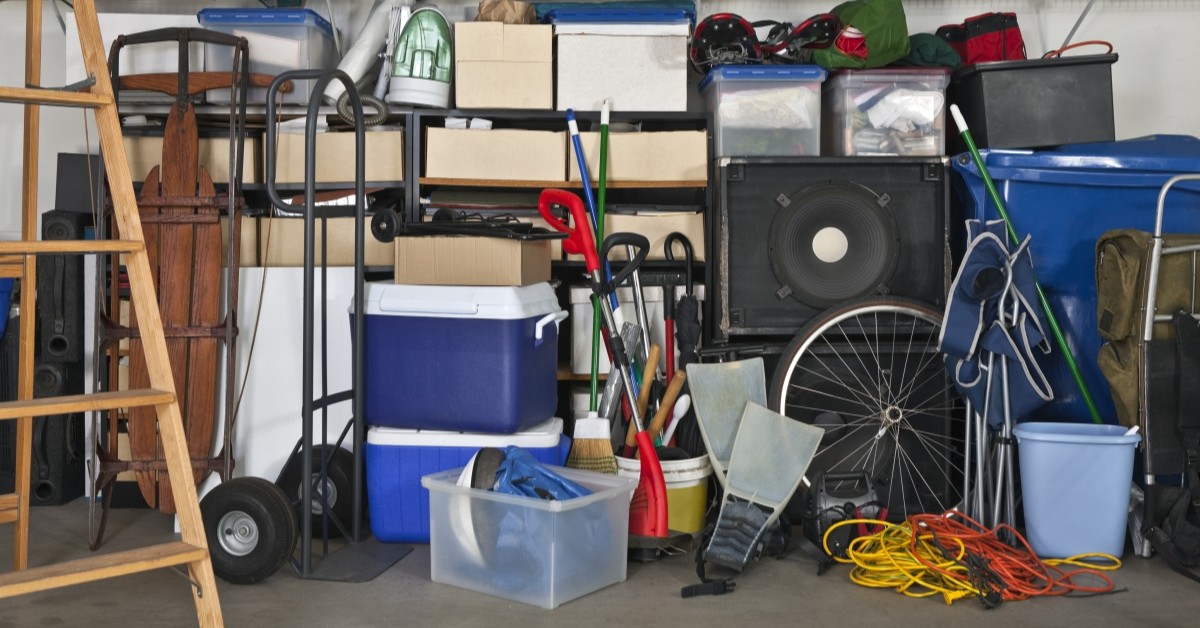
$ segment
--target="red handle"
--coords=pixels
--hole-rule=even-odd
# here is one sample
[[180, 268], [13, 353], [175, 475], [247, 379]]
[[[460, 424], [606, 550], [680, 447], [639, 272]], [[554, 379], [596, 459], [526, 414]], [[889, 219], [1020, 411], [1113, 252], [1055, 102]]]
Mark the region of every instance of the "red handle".
[[[538, 205], [539, 213], [553, 229], [568, 234], [562, 245], [565, 252], [572, 254], [582, 254], [585, 259], [585, 267], [590, 273], [598, 270], [600, 266], [590, 222], [590, 217], [582, 200], [574, 193], [558, 189], [545, 189], [540, 193]], [[574, 229], [552, 213], [551, 208], [556, 205], [567, 207], [574, 224]]]
[[638, 490], [643, 491], [645, 496], [644, 509], [631, 509], [630, 535], [657, 538], [665, 538], [669, 536], [668, 523], [668, 504], [664, 478], [659, 459], [648, 432], [644, 430], [637, 433], [636, 440], [640, 462], [640, 479]]

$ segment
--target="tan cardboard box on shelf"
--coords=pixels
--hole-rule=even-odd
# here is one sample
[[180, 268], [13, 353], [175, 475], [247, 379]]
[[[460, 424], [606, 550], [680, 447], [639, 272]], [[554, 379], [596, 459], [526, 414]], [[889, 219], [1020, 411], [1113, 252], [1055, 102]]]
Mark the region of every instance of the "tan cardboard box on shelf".
[[455, 25], [455, 89], [456, 107], [463, 108], [551, 109], [553, 105], [553, 33], [551, 25], [507, 24], [496, 22], [460, 22]]
[[[404, 177], [403, 140], [404, 134], [401, 129], [389, 130], [367, 131], [364, 136], [365, 144], [365, 182], [385, 182], [402, 181]], [[316, 135], [315, 173], [317, 182], [353, 182], [355, 175], [355, 138], [352, 132], [323, 132]], [[276, 183], [304, 183], [305, 150], [303, 133], [282, 133], [278, 135]]]
[[426, 130], [426, 148], [425, 177], [436, 178], [488, 180], [563, 182], [566, 176], [566, 132], [510, 129], [451, 129], [432, 127]]
[[[647, 260], [665, 260], [665, 239], [671, 232], [679, 232], [686, 236], [692, 245], [694, 261], [700, 262], [705, 260], [704, 212], [681, 212], [663, 212], [643, 213], [635, 215], [629, 214], [607, 213], [605, 217], [605, 235], [620, 232], [638, 233], [647, 237], [650, 247]], [[626, 260], [627, 256], [623, 247], [616, 247], [610, 254], [611, 260]], [[683, 260], [683, 252], [677, 246], [674, 255], [676, 260]], [[582, 256], [572, 254], [565, 257], [572, 261], [583, 261]]]
[[[684, 181], [707, 182], [707, 136], [705, 130], [691, 131], [609, 133], [607, 180], [611, 182], [632, 181], [663, 182]], [[579, 134], [586, 158], [589, 175], [594, 186], [597, 180], [599, 161], [599, 133], [586, 132]], [[570, 181], [581, 181], [576, 158], [572, 155], [568, 162]]]
[[415, 236], [395, 238], [395, 282], [400, 284], [490, 286], [521, 286], [550, 280], [550, 240], [522, 241], [502, 238], [459, 236]]
[[[259, 266], [258, 252], [258, 219], [251, 217], [243, 217], [240, 224], [240, 234], [239, 265], [244, 267]], [[230, 238], [228, 217], [223, 216], [220, 218], [222, 233], [222, 264], [224, 267], [228, 254], [228, 247]]]
[[[124, 143], [131, 176], [135, 182], [143, 181], [154, 166], [161, 164], [163, 141], [161, 137], [145, 136], [124, 136]], [[198, 150], [198, 165], [207, 170], [214, 183], [224, 183], [228, 181], [230, 168], [229, 143], [227, 138], [212, 137], [199, 139]], [[245, 137], [243, 144], [243, 157], [242, 180], [243, 184], [261, 182], [261, 153], [259, 139], [255, 137]]]
[[[257, 218], [256, 236], [257, 264], [249, 264], [243, 261], [242, 266], [291, 267], [303, 266], [304, 261], [304, 219], [294, 217], [268, 218]], [[329, 266], [352, 266], [354, 262], [354, 218], [328, 218], [330, 232], [328, 242]], [[379, 242], [370, 234], [370, 224], [367, 220], [364, 224], [364, 261], [367, 266], [387, 266], [392, 264], [392, 245]], [[315, 224], [315, 264], [321, 264], [320, 244], [322, 235], [321, 219], [316, 219]]]

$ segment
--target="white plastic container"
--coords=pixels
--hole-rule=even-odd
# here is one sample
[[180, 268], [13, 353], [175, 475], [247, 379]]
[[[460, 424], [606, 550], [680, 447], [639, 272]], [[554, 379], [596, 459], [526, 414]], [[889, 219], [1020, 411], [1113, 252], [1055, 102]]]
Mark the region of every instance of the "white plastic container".
[[424, 476], [420, 482], [430, 493], [430, 542], [431, 580], [548, 609], [626, 579], [629, 505], [637, 480], [617, 476], [550, 466], [551, 470], [594, 491], [591, 495], [565, 501], [547, 501], [457, 486], [461, 468]]
[[[330, 69], [338, 64], [338, 56], [330, 23], [314, 11], [306, 9], [203, 9], [197, 15], [200, 25], [204, 28], [247, 38], [249, 46], [249, 72], [275, 76], [287, 70], [308, 69]], [[227, 46], [205, 45], [204, 67], [206, 71], [231, 71], [233, 49]], [[284, 103], [307, 104], [315, 82], [311, 81], [293, 82], [293, 91], [282, 95]], [[266, 88], [251, 88], [246, 96], [248, 105], [266, 106]], [[208, 93], [208, 101], [216, 103], [229, 103], [230, 90], [213, 90]]]
[[835, 73], [823, 85], [823, 154], [834, 156], [940, 156], [945, 154], [945, 94], [950, 75], [947, 68], [913, 68], [842, 70]]
[[718, 157], [745, 156], [820, 156], [821, 140], [821, 85], [827, 71], [817, 66], [797, 65], [792, 66], [723, 66], [713, 69], [700, 85], [709, 111], [713, 112], [716, 136], [715, 151]]

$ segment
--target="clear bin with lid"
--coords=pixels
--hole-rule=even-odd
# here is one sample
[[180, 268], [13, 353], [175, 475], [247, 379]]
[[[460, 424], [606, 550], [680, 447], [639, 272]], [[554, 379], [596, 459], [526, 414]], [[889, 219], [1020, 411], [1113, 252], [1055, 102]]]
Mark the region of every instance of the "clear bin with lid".
[[700, 85], [709, 111], [713, 112], [716, 139], [715, 154], [719, 157], [746, 156], [816, 156], [821, 154], [821, 83], [825, 80], [826, 71], [819, 66], [798, 65], [794, 66], [722, 66], [713, 69]]
[[842, 70], [834, 73], [824, 85], [822, 153], [833, 156], [940, 156], [945, 154], [945, 131], [946, 89], [949, 79], [949, 70], [945, 68], [913, 68]]

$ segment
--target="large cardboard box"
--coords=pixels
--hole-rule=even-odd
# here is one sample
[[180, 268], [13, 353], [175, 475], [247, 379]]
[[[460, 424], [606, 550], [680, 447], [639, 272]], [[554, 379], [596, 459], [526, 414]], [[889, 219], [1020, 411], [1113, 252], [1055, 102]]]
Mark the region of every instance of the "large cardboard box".
[[506, 24], [498, 22], [460, 22], [455, 25], [455, 94], [457, 108], [470, 108], [552, 109], [553, 105], [553, 52], [552, 27], [548, 25]]
[[[404, 180], [404, 134], [402, 129], [391, 130], [367, 131], [364, 136], [365, 144], [365, 182], [395, 182]], [[355, 135], [350, 132], [325, 132], [317, 134], [315, 174], [317, 182], [353, 183], [355, 175]], [[277, 162], [275, 179], [277, 183], [304, 183], [305, 145], [303, 133], [283, 133], [278, 136]]]
[[[298, 267], [304, 264], [304, 219], [295, 217], [265, 218], [258, 218], [257, 241], [258, 265], [269, 267]], [[328, 266], [352, 266], [354, 262], [354, 218], [329, 218]], [[392, 252], [391, 245], [380, 242], [371, 235], [369, 221], [364, 221], [364, 265], [385, 267], [392, 264]], [[317, 219], [314, 224], [315, 264], [320, 265], [322, 260], [320, 243], [322, 235], [321, 219]], [[243, 266], [251, 265], [243, 262]]]
[[[705, 260], [704, 213], [687, 211], [653, 211], [630, 214], [610, 212], [605, 215], [605, 235], [621, 232], [637, 233], [647, 237], [650, 248], [646, 258], [650, 260], [665, 260], [665, 238], [674, 231], [685, 235], [692, 245], [694, 261], [700, 262]], [[610, 260], [628, 260], [624, 247], [615, 247], [610, 253]], [[676, 246], [673, 254], [676, 260], [683, 260], [684, 254], [680, 247]], [[570, 254], [565, 257], [571, 261], [584, 261], [581, 255]]]
[[414, 236], [396, 238], [395, 243], [395, 283], [425, 285], [521, 286], [550, 280], [550, 240], [525, 241], [500, 238], [460, 236]]
[[[705, 185], [707, 178], [707, 136], [705, 130], [693, 131], [643, 132], [615, 133], [609, 134], [607, 178], [608, 182], [631, 181], [671, 182], [692, 181]], [[594, 184], [599, 170], [599, 133], [580, 133], [580, 138], [587, 161], [589, 174]], [[576, 159], [568, 159], [569, 181], [581, 181]]]
[[688, 23], [668, 24], [556, 24], [555, 29], [557, 44], [557, 89], [556, 108], [560, 110], [573, 109], [587, 111], [599, 111], [605, 98], [611, 98], [614, 111], [686, 111], [688, 96], [688, 67], [687, 52], [690, 29]]
[[566, 132], [510, 129], [451, 129], [432, 127], [426, 130], [426, 147], [425, 176], [430, 178], [481, 179], [557, 182], [566, 181]]
[[[161, 165], [163, 138], [154, 136], [138, 136], [126, 135], [124, 141], [130, 173], [134, 181], [143, 181], [154, 166]], [[229, 141], [227, 137], [210, 137], [198, 139], [198, 165], [207, 170], [214, 183], [227, 183], [229, 178]], [[261, 160], [260, 137], [245, 137], [243, 143], [242, 184], [261, 182]]]
[[[240, 266], [247, 267], [258, 266], [258, 218], [243, 216], [239, 226], [240, 246], [238, 254], [239, 258], [238, 262]], [[227, 216], [221, 216], [220, 221], [222, 232], [222, 265], [226, 266], [225, 261], [228, 255], [228, 248], [230, 239], [229, 226], [229, 220]]]

